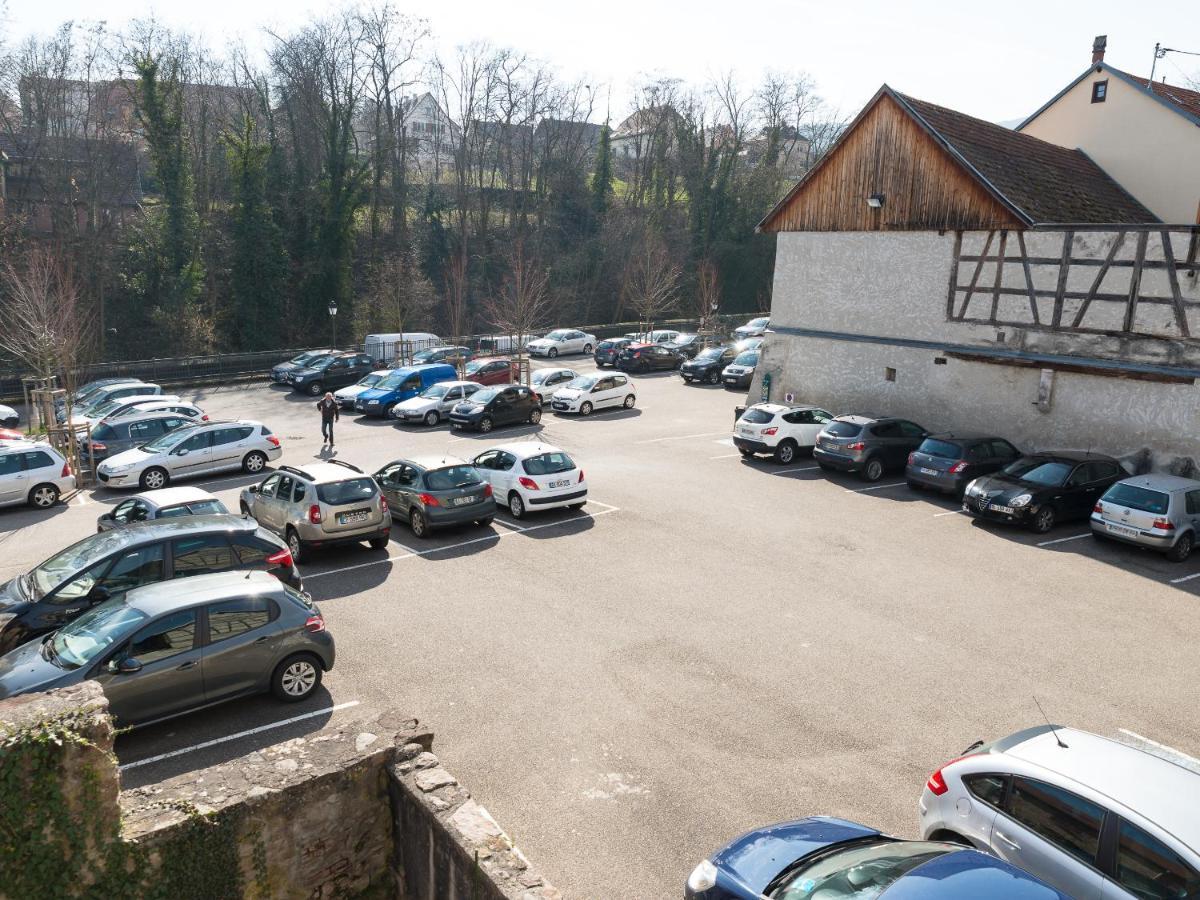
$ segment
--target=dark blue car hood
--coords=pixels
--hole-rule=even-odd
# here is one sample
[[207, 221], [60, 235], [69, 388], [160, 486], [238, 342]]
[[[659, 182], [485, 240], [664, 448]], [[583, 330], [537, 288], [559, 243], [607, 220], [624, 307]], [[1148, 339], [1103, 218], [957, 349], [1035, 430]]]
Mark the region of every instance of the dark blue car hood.
[[718, 870], [734, 875], [739, 882], [760, 894], [781, 872], [803, 857], [832, 845], [879, 834], [877, 830], [849, 821], [826, 817], [810, 817], [805, 819], [782, 823], [748, 833], [738, 838], [714, 855], [711, 860]]
[[911, 870], [884, 891], [880, 900], [987, 900], [1071, 900], [1068, 896], [1057, 891], [1035, 877], [999, 859], [979, 851], [966, 849], [940, 856]]

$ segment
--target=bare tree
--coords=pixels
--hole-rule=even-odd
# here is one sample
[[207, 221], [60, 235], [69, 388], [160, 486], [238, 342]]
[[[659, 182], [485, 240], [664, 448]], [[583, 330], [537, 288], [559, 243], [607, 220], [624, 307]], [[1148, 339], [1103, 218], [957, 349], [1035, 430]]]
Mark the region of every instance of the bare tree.
[[721, 298], [721, 286], [717, 267], [710, 259], [704, 259], [699, 264], [697, 274], [696, 300], [698, 329], [702, 334], [716, 332]]
[[681, 270], [661, 240], [647, 235], [625, 268], [622, 289], [622, 304], [637, 313], [641, 322], [652, 322], [676, 307]]
[[485, 315], [499, 331], [516, 339], [516, 347], [522, 348], [539, 327], [543, 326], [556, 306], [548, 290], [549, 272], [535, 257], [527, 253], [523, 240], [517, 240], [508, 255], [507, 266], [508, 270], [499, 293], [487, 299], [483, 305]]
[[448, 260], [444, 275], [444, 294], [445, 298], [444, 309], [446, 321], [452, 338], [459, 339], [466, 335], [468, 327], [467, 290], [467, 260], [463, 254], [457, 253]]

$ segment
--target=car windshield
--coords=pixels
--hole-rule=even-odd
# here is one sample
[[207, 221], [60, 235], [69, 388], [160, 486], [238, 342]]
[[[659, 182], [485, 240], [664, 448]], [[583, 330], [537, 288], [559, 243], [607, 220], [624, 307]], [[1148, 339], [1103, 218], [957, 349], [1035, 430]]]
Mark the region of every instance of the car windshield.
[[759, 328], [765, 327], [769, 322], [769, 317], [761, 317], [752, 320], [748, 323], [748, 327]]
[[381, 390], [392, 390], [398, 388], [408, 377], [408, 373], [394, 372], [383, 377], [376, 383], [375, 388]]
[[590, 390], [598, 381], [597, 377], [585, 376], [580, 376], [570, 381], [565, 387], [579, 390]]
[[140, 413], [151, 411], [141, 406], [141, 404], [134, 404], [134, 405], [127, 407], [116, 414], [112, 416], [108, 416], [108, 418], [117, 419], [128, 417]]
[[368, 477], [362, 477], [340, 482], [317, 485], [317, 493], [320, 500], [329, 505], [335, 506], [367, 501], [376, 496], [377, 490], [374, 480]]
[[357, 382], [357, 385], [365, 387], [369, 387], [374, 386], [384, 377], [379, 374], [373, 373], [365, 376]]
[[296, 365], [301, 365], [314, 358], [315, 354], [311, 352], [305, 352], [293, 357], [289, 362]]
[[602, 341], [597, 345], [599, 349], [609, 349], [613, 348], [617, 346], [617, 342], [611, 341]]
[[474, 467], [467, 465], [455, 465], [426, 472], [425, 480], [428, 489], [434, 491], [443, 491], [466, 487], [481, 483], [481, 477]]
[[774, 413], [760, 408], [751, 408], [744, 413], [741, 420], [750, 424], [766, 424], [774, 419]]
[[569, 334], [569, 331], [560, 329], [551, 332], [546, 335], [546, 339], [551, 340], [560, 341], [566, 339]]
[[469, 399], [472, 403], [485, 404], [492, 400], [496, 396], [498, 392], [495, 388], [483, 388], [472, 394]]
[[827, 433], [836, 437], [854, 437], [859, 435], [862, 430], [862, 426], [854, 423], [842, 421], [835, 421], [828, 424], [825, 430]]
[[145, 613], [125, 604], [123, 600], [113, 600], [101, 604], [86, 612], [57, 631], [49, 642], [49, 659], [64, 668], [75, 669], [86, 665], [110, 647], [123, 641], [149, 618]]
[[228, 510], [221, 501], [215, 499], [199, 500], [160, 509], [156, 518], [173, 518], [194, 515], [227, 514]]
[[44, 562], [30, 573], [30, 579], [36, 598], [44, 596], [55, 589], [67, 579], [100, 561], [110, 553], [128, 544], [120, 530], [93, 535], [68, 547]]
[[561, 451], [553, 451], [527, 458], [524, 462], [524, 468], [528, 475], [538, 476], [555, 474], [572, 470], [576, 468], [575, 463], [567, 454]]
[[140, 449], [149, 452], [159, 452], [174, 446], [177, 441], [184, 440], [195, 431], [192, 429], [186, 428], [168, 432], [141, 446]]
[[962, 457], [963, 453], [962, 449], [959, 445], [944, 441], [932, 439], [927, 439], [918, 447], [918, 452], [928, 455], [948, 459], [956, 460]]
[[1073, 464], [1066, 462], [1034, 458], [1021, 458], [1002, 469], [1004, 473], [1015, 477], [1027, 482], [1049, 486], [1059, 486], [1063, 485], [1073, 469]]
[[721, 358], [724, 352], [722, 348], [710, 348], [700, 352], [696, 357], [697, 361], [708, 361], [717, 360]]
[[759, 356], [757, 351], [751, 350], [739, 354], [734, 360], [734, 364], [742, 366], [747, 366], [751, 367], [756, 366]]
[[310, 366], [315, 369], [323, 370], [329, 367], [334, 362], [335, 358], [327, 356], [315, 360]]
[[447, 393], [450, 388], [448, 384], [439, 383], [430, 386], [420, 393], [420, 397], [428, 399], [440, 399]]
[[950, 851], [945, 845], [920, 841], [899, 841], [886, 840], [865, 844], [857, 844], [844, 850], [819, 857], [816, 861], [789, 874], [768, 895], [775, 900], [807, 900], [814, 898], [833, 900], [874, 900], [896, 881], [910, 871]]
[[469, 374], [473, 374], [479, 371], [485, 363], [481, 361], [472, 361], [467, 364], [465, 371]]
[[126, 401], [119, 399], [115, 399], [99, 404], [94, 409], [90, 410], [90, 414], [97, 417], [103, 417]]
[[416, 353], [413, 357], [413, 362], [426, 362], [433, 358], [433, 357], [437, 351], [433, 350], [426, 350]]
[[1124, 483], [1117, 483], [1110, 488], [1102, 498], [1103, 502], [1111, 503], [1158, 515], [1166, 515], [1169, 505], [1169, 495], [1165, 493]]

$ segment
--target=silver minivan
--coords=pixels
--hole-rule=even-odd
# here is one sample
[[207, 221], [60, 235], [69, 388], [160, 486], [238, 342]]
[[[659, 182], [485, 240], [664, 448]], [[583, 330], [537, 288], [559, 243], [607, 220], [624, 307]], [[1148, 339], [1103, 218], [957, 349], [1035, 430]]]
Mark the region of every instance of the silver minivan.
[[1195, 545], [1196, 534], [1200, 527], [1200, 481], [1163, 474], [1149, 474], [1126, 479], [1113, 484], [1097, 502], [1091, 515], [1091, 528], [1093, 537], [1120, 541], [1161, 551], [1172, 561], [1181, 562], [1188, 558]]
[[53, 507], [63, 494], [75, 490], [76, 480], [66, 459], [48, 443], [19, 440], [15, 441], [0, 441], [0, 506], [24, 504], [43, 509]]

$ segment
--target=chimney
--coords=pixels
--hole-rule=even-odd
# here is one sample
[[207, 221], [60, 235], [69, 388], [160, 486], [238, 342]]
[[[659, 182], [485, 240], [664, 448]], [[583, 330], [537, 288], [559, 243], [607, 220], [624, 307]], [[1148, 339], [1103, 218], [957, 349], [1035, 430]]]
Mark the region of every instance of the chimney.
[[1105, 35], [1095, 36], [1092, 51], [1092, 64], [1097, 65], [1103, 62], [1106, 48], [1107, 36]]

